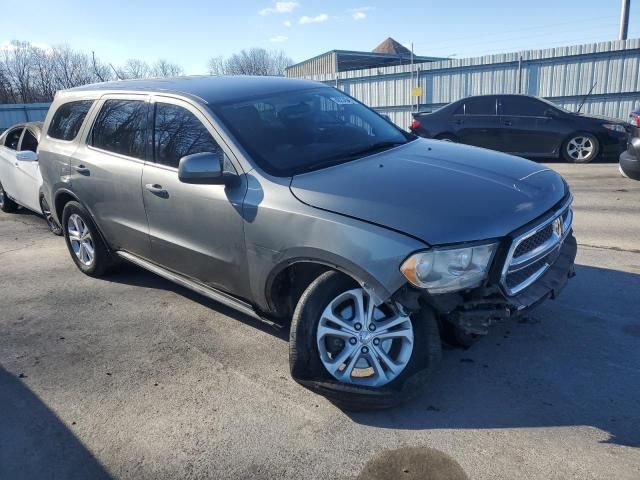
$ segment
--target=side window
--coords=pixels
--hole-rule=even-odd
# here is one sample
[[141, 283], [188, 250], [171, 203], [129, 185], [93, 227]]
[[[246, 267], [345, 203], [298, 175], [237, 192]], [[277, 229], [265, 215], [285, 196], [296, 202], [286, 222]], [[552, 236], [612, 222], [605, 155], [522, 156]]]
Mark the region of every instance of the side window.
[[179, 160], [184, 156], [199, 153], [210, 152], [223, 157], [223, 151], [200, 120], [188, 110], [179, 106], [157, 102], [155, 114], [154, 141], [154, 162], [176, 168], [178, 168]]
[[465, 115], [496, 115], [496, 97], [477, 97], [465, 101]]
[[36, 152], [38, 145], [38, 141], [34, 135], [31, 131], [27, 129], [24, 134], [20, 147], [20, 151], [31, 151]]
[[501, 115], [524, 116], [544, 116], [544, 111], [550, 108], [547, 105], [534, 99], [523, 97], [514, 96], [512, 97], [506, 96], [508, 97], [502, 97], [499, 102]]
[[19, 127], [9, 131], [5, 139], [4, 146], [12, 150], [17, 150], [20, 138], [21, 135], [24, 129], [23, 127]]
[[144, 159], [148, 102], [139, 100], [113, 100], [105, 101], [94, 123], [89, 140], [89, 144], [99, 149], [135, 158]]
[[65, 103], [59, 107], [54, 116], [48, 129], [48, 135], [52, 138], [69, 141], [75, 139], [88, 112], [93, 102], [92, 100], [86, 100], [84, 101], [76, 101]]

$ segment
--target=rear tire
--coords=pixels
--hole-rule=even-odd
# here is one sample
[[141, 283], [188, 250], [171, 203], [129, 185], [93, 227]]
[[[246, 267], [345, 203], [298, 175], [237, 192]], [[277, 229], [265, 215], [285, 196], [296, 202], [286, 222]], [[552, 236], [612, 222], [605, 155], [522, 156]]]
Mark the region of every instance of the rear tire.
[[574, 163], [588, 163], [592, 161], [598, 156], [600, 149], [599, 141], [597, 139], [594, 135], [584, 132], [579, 132], [568, 137], [562, 145], [562, 153], [563, 157], [567, 162]]
[[18, 208], [18, 204], [9, 198], [3, 188], [2, 184], [0, 182], [0, 210], [6, 213], [10, 213], [15, 212]]
[[63, 232], [61, 227], [53, 217], [51, 213], [51, 210], [44, 196], [40, 196], [40, 205], [42, 214], [46, 221], [50, 230], [54, 235], [58, 236], [62, 236]]
[[434, 137], [434, 138], [438, 140], [444, 141], [446, 142], [457, 143], [457, 139], [454, 135], [450, 134], [441, 134]]
[[113, 267], [115, 263], [88, 211], [79, 203], [75, 201], [70, 201], [65, 206], [63, 211], [62, 220], [65, 241], [72, 258], [78, 269], [87, 275], [94, 277], [101, 277]]

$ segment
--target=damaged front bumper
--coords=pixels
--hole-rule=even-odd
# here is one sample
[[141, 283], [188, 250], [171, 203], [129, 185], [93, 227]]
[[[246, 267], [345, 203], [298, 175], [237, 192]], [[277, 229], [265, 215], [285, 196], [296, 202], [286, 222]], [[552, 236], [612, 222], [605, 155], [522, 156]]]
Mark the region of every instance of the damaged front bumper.
[[489, 326], [496, 321], [502, 319], [523, 314], [540, 304], [547, 299], [555, 299], [565, 286], [569, 278], [575, 276], [574, 264], [577, 251], [577, 242], [571, 231], [564, 240], [552, 265], [533, 283], [525, 289], [512, 296], [508, 296], [497, 282], [463, 293], [455, 293], [439, 295], [431, 295], [420, 291], [418, 297], [407, 301], [409, 295], [405, 294], [399, 301], [412, 307], [417, 307], [416, 302], [428, 304], [437, 311], [440, 317], [460, 328], [465, 332], [482, 335], [487, 333]]

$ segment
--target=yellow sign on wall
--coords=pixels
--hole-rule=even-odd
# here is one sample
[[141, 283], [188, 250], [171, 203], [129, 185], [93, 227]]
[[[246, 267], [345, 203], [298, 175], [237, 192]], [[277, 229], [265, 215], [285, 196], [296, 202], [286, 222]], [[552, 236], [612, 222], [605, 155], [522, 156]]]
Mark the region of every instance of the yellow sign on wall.
[[422, 96], [422, 88], [420, 87], [413, 87], [411, 91], [411, 96], [414, 97], [418, 97]]

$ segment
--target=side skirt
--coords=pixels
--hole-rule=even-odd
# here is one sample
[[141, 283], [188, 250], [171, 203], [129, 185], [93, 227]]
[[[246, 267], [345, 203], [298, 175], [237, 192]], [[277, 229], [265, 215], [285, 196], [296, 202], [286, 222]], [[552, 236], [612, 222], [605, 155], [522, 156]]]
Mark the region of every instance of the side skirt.
[[266, 323], [276, 325], [258, 314], [251, 305], [236, 298], [228, 294], [196, 282], [162, 267], [124, 251], [116, 251], [115, 253], [120, 257], [140, 267], [193, 291], [245, 314]]

